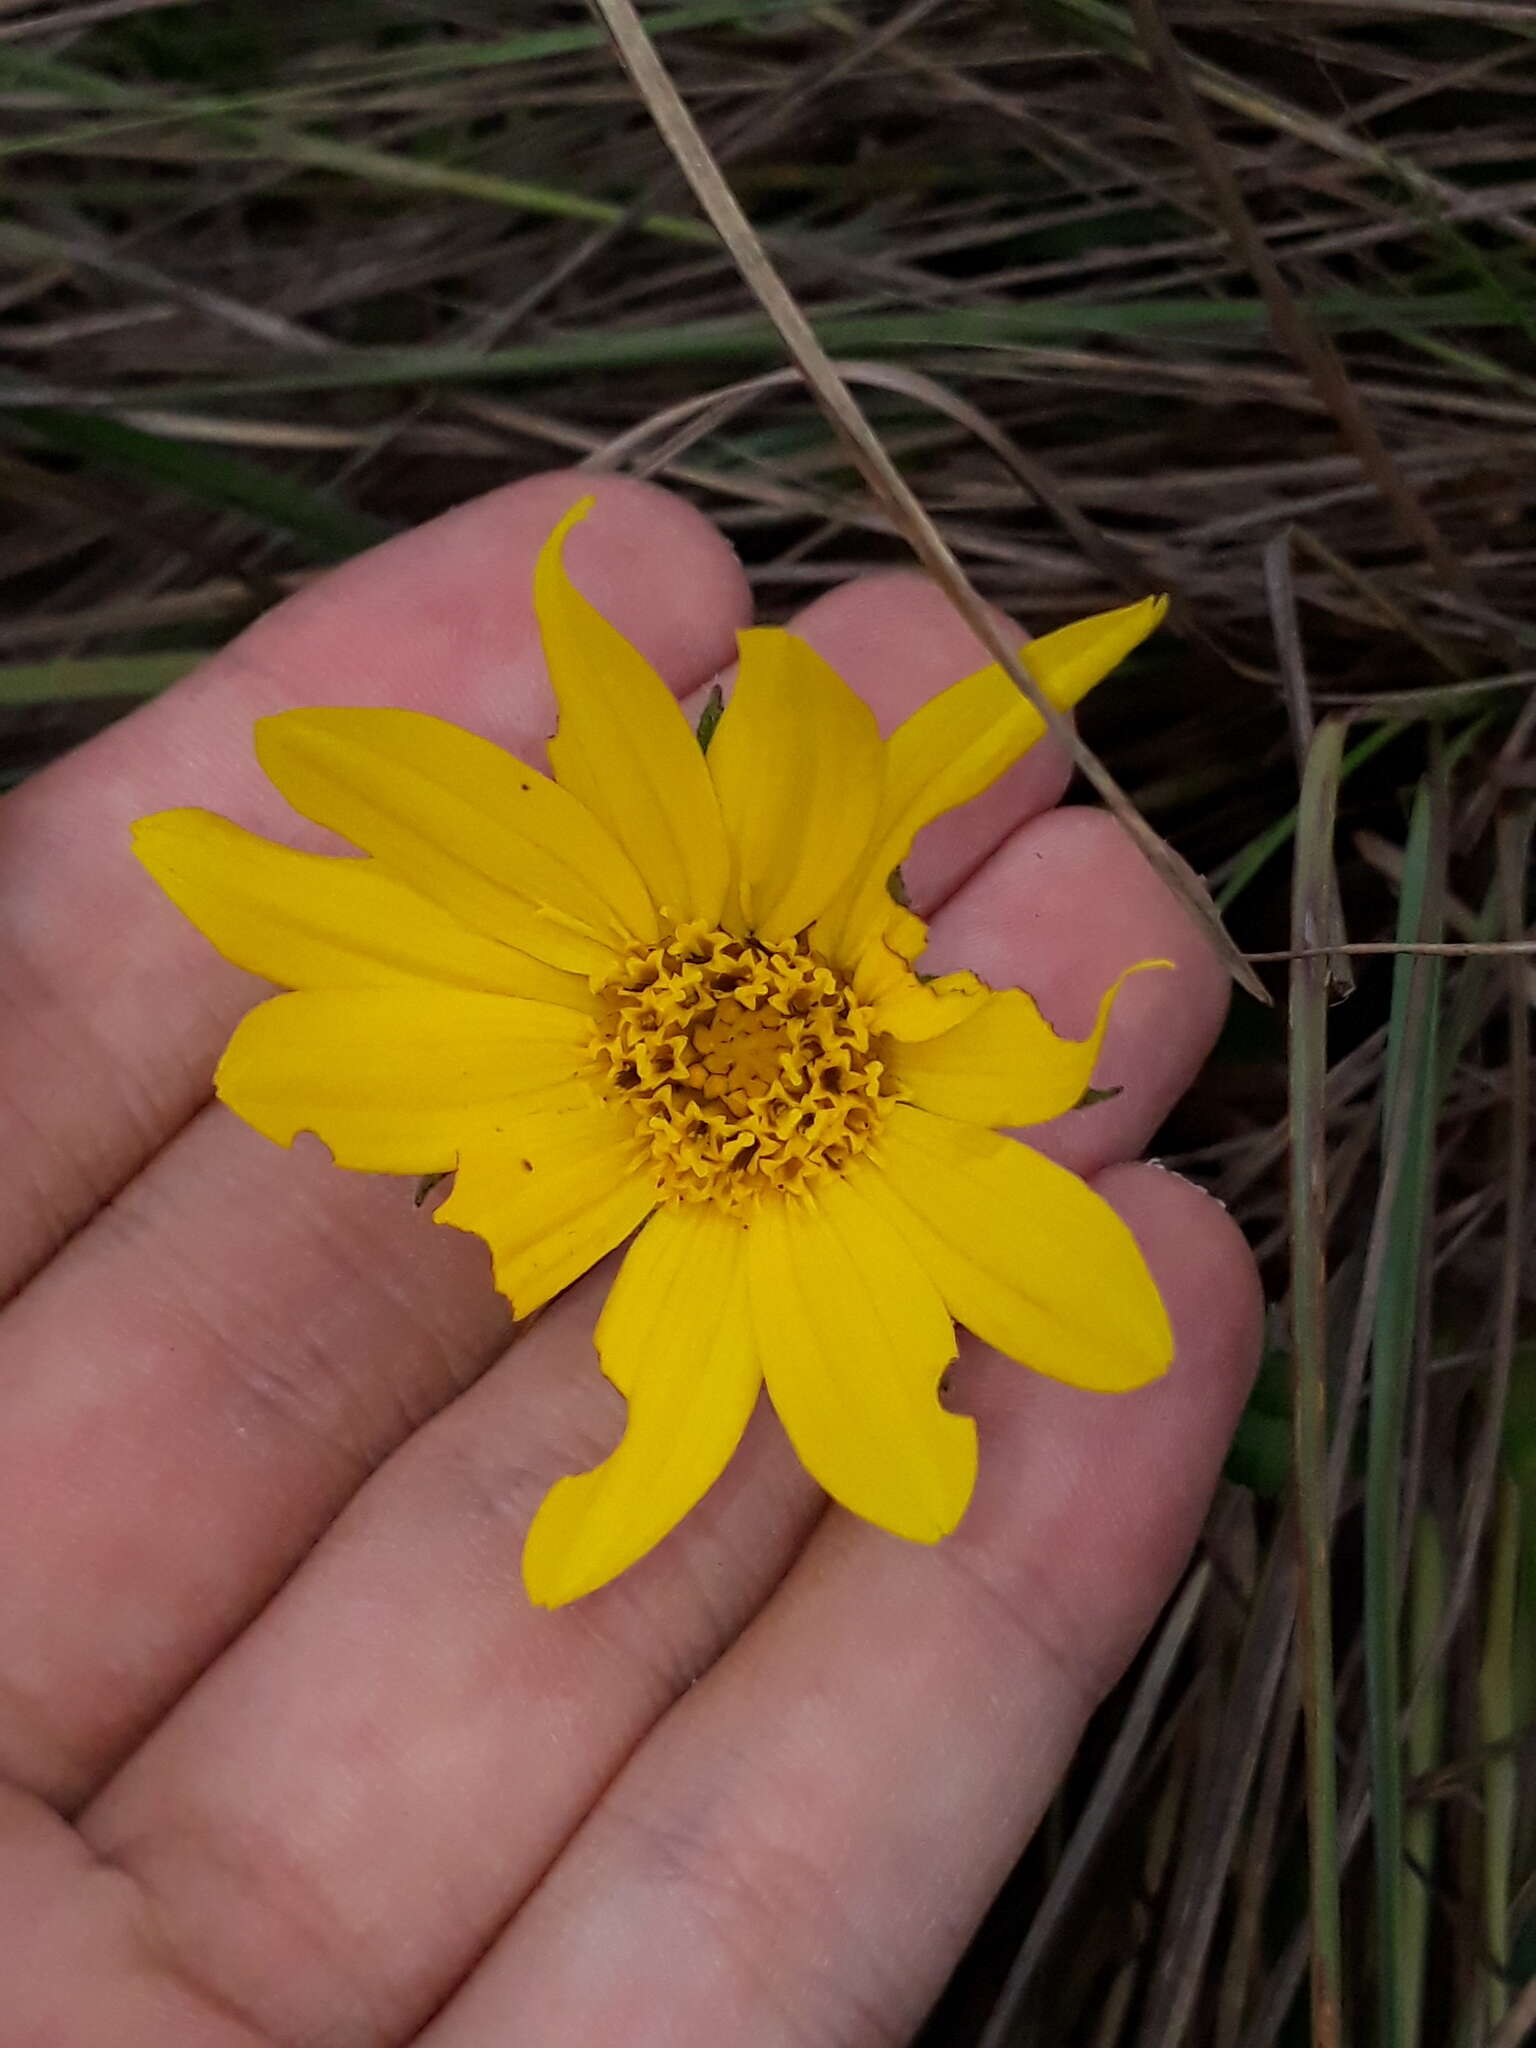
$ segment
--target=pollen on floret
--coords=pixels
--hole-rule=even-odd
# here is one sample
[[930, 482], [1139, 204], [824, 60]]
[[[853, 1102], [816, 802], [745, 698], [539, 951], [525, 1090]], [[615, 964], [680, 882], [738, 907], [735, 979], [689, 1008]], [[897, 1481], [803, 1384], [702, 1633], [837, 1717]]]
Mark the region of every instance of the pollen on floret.
[[662, 941], [631, 948], [617, 975], [598, 991], [599, 1020], [592, 1048], [594, 1077], [602, 1091], [634, 1113], [638, 1141], [664, 1200], [713, 1203], [743, 1213], [764, 1196], [801, 1195], [825, 1174], [841, 1172], [875, 1138], [896, 1092], [871, 1031], [870, 1011], [831, 967], [798, 941], [778, 946], [694, 922], [680, 926]]

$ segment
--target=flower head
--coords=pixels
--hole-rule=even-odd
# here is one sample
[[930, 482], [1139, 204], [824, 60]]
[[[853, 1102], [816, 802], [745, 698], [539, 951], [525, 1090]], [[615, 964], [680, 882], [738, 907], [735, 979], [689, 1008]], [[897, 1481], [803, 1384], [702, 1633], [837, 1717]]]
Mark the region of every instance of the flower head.
[[[216, 1072], [219, 1097], [277, 1143], [312, 1130], [349, 1169], [455, 1178], [436, 1220], [481, 1235], [516, 1315], [527, 1315], [633, 1236], [596, 1330], [601, 1367], [629, 1402], [624, 1439], [596, 1470], [558, 1480], [533, 1521], [523, 1563], [531, 1598], [555, 1606], [604, 1584], [656, 1544], [702, 1496], [729, 1461], [763, 1385], [804, 1465], [834, 1499], [897, 1535], [932, 1543], [960, 1521], [975, 1482], [975, 1425], [938, 1398], [958, 1322], [1033, 1369], [1096, 1391], [1128, 1390], [1166, 1369], [1172, 1337], [1155, 1287], [1127, 1227], [1080, 1179], [1001, 1131], [1069, 1111], [1087, 1090], [1119, 981], [1085, 1040], [1058, 1037], [1025, 993], [915, 972], [926, 931], [889, 885], [920, 827], [985, 788], [1043, 732], [1042, 720], [995, 666], [955, 683], [882, 741], [869, 710], [804, 641], [774, 628], [742, 633], [736, 686], [705, 754], [666, 685], [567, 578], [562, 545], [590, 500], [562, 519], [537, 561], [535, 601], [559, 713], [549, 776], [445, 721], [397, 709], [284, 712], [257, 725], [260, 763], [295, 809], [359, 847], [363, 859], [295, 852], [197, 809], [161, 813], [137, 825], [136, 852], [164, 889], [229, 959], [287, 988], [243, 1018]], [[1049, 634], [1021, 656], [1054, 704], [1070, 707], [1157, 624], [1164, 604], [1150, 599]]]

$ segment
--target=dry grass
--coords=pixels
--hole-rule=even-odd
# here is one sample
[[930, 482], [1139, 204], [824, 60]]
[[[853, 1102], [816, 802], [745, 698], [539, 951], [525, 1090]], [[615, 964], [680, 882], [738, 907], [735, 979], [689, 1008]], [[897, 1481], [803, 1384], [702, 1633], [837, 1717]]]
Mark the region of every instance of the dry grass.
[[[1089, 709], [1084, 736], [1141, 812], [1210, 883], [1248, 953], [1414, 942], [1482, 950], [1322, 956], [1260, 970], [1285, 1012], [1240, 997], [1217, 1058], [1160, 1143], [1233, 1205], [1260, 1251], [1275, 1308], [1272, 1351], [1197, 1566], [931, 2023], [927, 2041], [1259, 2048], [1346, 2032], [1396, 2048], [1510, 2048], [1536, 1955], [1536, 1810], [1520, 1771], [1536, 1709], [1536, 1358], [1528, 1172], [1532, 963], [1528, 863], [1536, 795], [1533, 462], [1536, 451], [1536, 13], [1485, 0], [918, 0], [901, 7], [705, 0], [643, 10], [659, 51], [786, 284], [970, 583], [1036, 628], [1154, 586], [1177, 593], [1176, 628]], [[770, 616], [867, 564], [901, 558], [888, 497], [870, 495], [711, 232], [597, 27], [576, 5], [332, 0], [281, 12], [223, 0], [4, 0], [0, 60], [10, 207], [1, 223], [0, 768], [13, 777], [179, 672], [315, 567], [521, 470], [572, 456], [660, 475], [704, 504], [738, 543]], [[1330, 1554], [1297, 1584], [1297, 1523]]]

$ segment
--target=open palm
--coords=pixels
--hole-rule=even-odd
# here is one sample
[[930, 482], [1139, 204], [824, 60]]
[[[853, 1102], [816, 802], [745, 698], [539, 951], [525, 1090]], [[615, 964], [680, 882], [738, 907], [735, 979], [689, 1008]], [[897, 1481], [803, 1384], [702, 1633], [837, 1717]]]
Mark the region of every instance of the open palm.
[[[252, 2048], [252, 2044], [865, 2043], [907, 2039], [1047, 1801], [1087, 1714], [1147, 1628], [1192, 1542], [1254, 1358], [1259, 1302], [1250, 1259], [1225, 1213], [1190, 1185], [1133, 1160], [1205, 1054], [1226, 1000], [1220, 969], [1139, 855], [1102, 814], [1056, 809], [1067, 766], [1047, 745], [919, 843], [905, 880], [933, 929], [932, 963], [1027, 987], [1059, 1029], [1080, 1032], [1126, 960], [1166, 954], [1180, 971], [1138, 977], [1119, 1002], [1098, 1075], [1121, 1092], [1030, 1137], [1093, 1182], [1136, 1231], [1170, 1309], [1178, 1353], [1165, 1381], [1112, 1400], [1053, 1385], [973, 1346], [953, 1373], [949, 1404], [980, 1418], [981, 1480], [961, 1530], [934, 1549], [906, 1545], [824, 1505], [765, 1411], [705, 1504], [624, 1579], [564, 1611], [530, 1608], [517, 1561], [532, 1510], [558, 1473], [592, 1465], [618, 1436], [623, 1405], [598, 1374], [591, 1339], [605, 1268], [514, 1334], [480, 1246], [415, 1214], [402, 1183], [337, 1172], [314, 1143], [283, 1154], [207, 1100], [214, 1058], [259, 985], [217, 959], [127, 857], [129, 822], [161, 806], [201, 803], [290, 841], [295, 825], [251, 758], [252, 720], [287, 705], [395, 703], [444, 715], [534, 757], [553, 720], [528, 597], [533, 554], [575, 491], [565, 475], [515, 485], [370, 554], [275, 611], [201, 674], [5, 800], [0, 820], [0, 1480], [0, 2042], [7, 2048]], [[647, 487], [610, 479], [572, 553], [586, 591], [686, 698], [726, 666], [747, 595], [730, 551], [690, 509]], [[890, 725], [982, 658], [944, 603], [917, 578], [886, 574], [834, 591], [795, 623]]]

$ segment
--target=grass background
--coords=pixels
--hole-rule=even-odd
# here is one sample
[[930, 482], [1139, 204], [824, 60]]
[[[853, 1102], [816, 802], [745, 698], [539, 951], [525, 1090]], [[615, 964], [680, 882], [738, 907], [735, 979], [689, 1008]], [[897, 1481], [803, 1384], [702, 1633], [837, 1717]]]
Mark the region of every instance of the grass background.
[[[1176, 593], [1174, 624], [1089, 703], [1082, 730], [1144, 815], [1208, 881], [1247, 953], [1309, 955], [1258, 966], [1274, 1006], [1239, 995], [1216, 1059], [1157, 1147], [1234, 1207], [1259, 1251], [1273, 1308], [1269, 1355], [1197, 1561], [929, 2024], [924, 2044], [1513, 2046], [1536, 2022], [1536, 1826], [1528, 1764], [1536, 1689], [1536, 1375], [1530, 1150], [1531, 840], [1535, 805], [1536, 11], [1524, 0], [849, 0], [700, 0], [641, 10], [661, 53], [784, 278], [974, 585], [1038, 630], [1155, 587]], [[0, 0], [0, 775], [12, 781], [168, 682], [323, 565], [521, 471], [573, 458], [659, 476], [706, 507], [741, 549], [768, 617], [903, 549], [708, 226], [594, 19], [572, 0], [312, 0], [300, 10], [228, 0]]]

